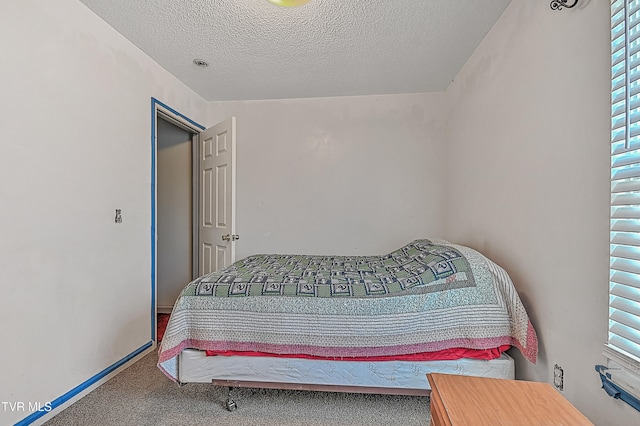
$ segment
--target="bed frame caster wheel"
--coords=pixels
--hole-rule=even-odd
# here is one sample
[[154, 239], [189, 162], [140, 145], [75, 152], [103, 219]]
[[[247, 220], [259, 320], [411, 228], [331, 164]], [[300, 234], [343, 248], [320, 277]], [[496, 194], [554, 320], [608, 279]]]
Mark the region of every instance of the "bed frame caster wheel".
[[228, 398], [225, 404], [225, 408], [229, 411], [234, 411], [237, 409], [237, 405], [235, 401], [232, 398], [232, 392], [233, 388], [231, 387], [229, 387]]
[[225, 404], [226, 409], [229, 411], [233, 411], [237, 409], [237, 407], [236, 402], [230, 399], [228, 399]]

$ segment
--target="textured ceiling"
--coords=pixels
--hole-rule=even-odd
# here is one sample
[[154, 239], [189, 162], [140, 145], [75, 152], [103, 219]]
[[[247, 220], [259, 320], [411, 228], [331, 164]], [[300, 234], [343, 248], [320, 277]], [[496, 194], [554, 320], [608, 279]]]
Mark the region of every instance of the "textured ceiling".
[[[312, 0], [305, 5], [292, 8], [279, 7], [265, 0], [194, 0], [186, 1], [164, 0], [80, 0], [88, 7], [180, 80], [209, 101], [246, 100], [441, 91], [445, 90], [511, 0]], [[192, 63], [197, 57], [211, 64], [206, 68], [198, 67]]]

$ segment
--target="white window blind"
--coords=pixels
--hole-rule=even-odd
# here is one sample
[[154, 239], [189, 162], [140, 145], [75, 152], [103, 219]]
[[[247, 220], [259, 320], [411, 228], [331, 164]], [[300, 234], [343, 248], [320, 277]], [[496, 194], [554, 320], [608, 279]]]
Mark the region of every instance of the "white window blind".
[[609, 331], [605, 354], [610, 358], [622, 362], [636, 372], [640, 372], [640, 0], [611, 0], [611, 62], [612, 70], [611, 79], [611, 201], [609, 311]]

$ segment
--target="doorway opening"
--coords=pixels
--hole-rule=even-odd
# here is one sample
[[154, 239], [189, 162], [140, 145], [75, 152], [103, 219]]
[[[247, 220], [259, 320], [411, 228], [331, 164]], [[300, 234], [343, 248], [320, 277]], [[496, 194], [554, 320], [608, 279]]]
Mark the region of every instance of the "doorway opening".
[[[197, 158], [199, 134], [205, 127], [152, 97], [152, 154], [151, 181], [152, 185], [151, 250], [151, 340], [156, 341], [157, 336], [158, 316], [170, 313], [174, 302], [182, 288], [195, 277], [198, 271], [197, 240], [197, 205], [198, 197]], [[166, 324], [166, 318], [162, 318], [161, 324]]]
[[173, 124], [159, 116], [157, 123], [157, 147], [156, 202], [157, 230], [156, 234], [157, 278], [156, 284], [157, 294], [157, 308], [158, 314], [170, 313], [174, 303], [185, 284], [194, 279], [193, 218], [193, 169], [192, 142], [195, 134]]
[[171, 312], [173, 305], [181, 290], [194, 278], [226, 267], [235, 261], [235, 244], [239, 237], [235, 229], [236, 184], [236, 117], [230, 117], [208, 129], [152, 97], [151, 226], [151, 340], [157, 341], [157, 313], [162, 312]]

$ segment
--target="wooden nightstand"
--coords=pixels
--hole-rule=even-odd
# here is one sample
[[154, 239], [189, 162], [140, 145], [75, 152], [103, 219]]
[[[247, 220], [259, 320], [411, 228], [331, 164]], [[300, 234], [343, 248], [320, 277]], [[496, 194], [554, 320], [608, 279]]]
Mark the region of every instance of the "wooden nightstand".
[[549, 383], [544, 383], [432, 373], [427, 375], [431, 388], [430, 405], [431, 406], [431, 426], [488, 425], [530, 425], [534, 426], [551, 425], [594, 425], [574, 407], [555, 389]]

